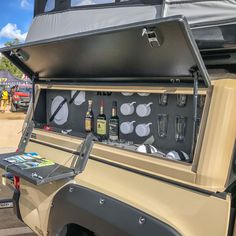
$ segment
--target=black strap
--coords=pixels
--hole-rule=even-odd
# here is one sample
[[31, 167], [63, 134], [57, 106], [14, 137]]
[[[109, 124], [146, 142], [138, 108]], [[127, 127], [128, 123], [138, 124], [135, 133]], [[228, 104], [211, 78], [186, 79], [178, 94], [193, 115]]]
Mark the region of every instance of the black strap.
[[149, 144], [144, 144], [144, 145], [146, 148], [147, 153], [152, 153], [151, 150], [151, 148]]
[[53, 121], [55, 117], [61, 109], [63, 105], [67, 102], [67, 100], [65, 97], [63, 101], [62, 101], [54, 112], [52, 116], [50, 117], [49, 121], [52, 122]]
[[72, 104], [80, 92], [81, 91], [76, 91], [69, 102], [69, 104]]
[[178, 150], [175, 151], [177, 152], [179, 156], [181, 161], [186, 161], [186, 159], [182, 151]]

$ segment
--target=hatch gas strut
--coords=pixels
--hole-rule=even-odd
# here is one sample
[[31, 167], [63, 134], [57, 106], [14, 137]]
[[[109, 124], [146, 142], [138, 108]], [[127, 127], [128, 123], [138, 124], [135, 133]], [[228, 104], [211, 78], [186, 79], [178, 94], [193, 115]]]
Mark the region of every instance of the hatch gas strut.
[[191, 69], [192, 76], [194, 80], [194, 90], [193, 107], [194, 105], [193, 118], [194, 121], [193, 126], [193, 133], [192, 140], [191, 155], [192, 160], [193, 158], [195, 147], [196, 138], [197, 132], [197, 124], [198, 116], [197, 118], [198, 97], [198, 87], [199, 71], [195, 69]]

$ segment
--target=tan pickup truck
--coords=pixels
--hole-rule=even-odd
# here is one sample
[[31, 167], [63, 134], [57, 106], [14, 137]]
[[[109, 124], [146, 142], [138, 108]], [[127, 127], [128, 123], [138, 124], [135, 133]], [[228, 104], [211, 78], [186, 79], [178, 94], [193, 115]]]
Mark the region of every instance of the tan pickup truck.
[[187, 236], [234, 236], [236, 161], [235, 145], [236, 129], [236, 78], [233, 72], [234, 57], [233, 36], [224, 42], [230, 50], [220, 50], [216, 44], [209, 44], [209, 40], [196, 41], [196, 36], [203, 32], [211, 32], [202, 27], [193, 28], [183, 16], [162, 17], [157, 14], [162, 8], [162, 1], [127, 1], [81, 6], [79, 1], [36, 1], [35, 6], [35, 17], [28, 35], [27, 43], [1, 49], [1, 53], [9, 59], [29, 76], [33, 83], [32, 103], [27, 116], [21, 141], [17, 153], [0, 154], [0, 166], [13, 175], [15, 188], [13, 200], [16, 214], [23, 221], [38, 235], [128, 236], [134, 235]]

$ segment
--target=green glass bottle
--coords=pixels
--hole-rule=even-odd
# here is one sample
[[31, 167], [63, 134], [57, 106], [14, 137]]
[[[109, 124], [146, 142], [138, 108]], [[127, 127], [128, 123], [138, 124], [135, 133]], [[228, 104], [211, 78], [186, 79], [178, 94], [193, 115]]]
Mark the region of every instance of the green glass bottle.
[[97, 117], [97, 134], [98, 136], [101, 141], [105, 139], [106, 139], [107, 131], [107, 124], [106, 115], [104, 113], [104, 102], [105, 101], [101, 100], [99, 112], [99, 115]]
[[119, 118], [117, 114], [117, 102], [115, 101], [113, 101], [112, 106], [112, 112], [111, 116], [109, 120], [109, 140], [112, 141], [118, 141], [119, 139]]
[[94, 121], [94, 117], [93, 113], [92, 108], [93, 101], [91, 100], [89, 100], [88, 103], [88, 109], [85, 116], [85, 131], [89, 133], [89, 132], [93, 132]]

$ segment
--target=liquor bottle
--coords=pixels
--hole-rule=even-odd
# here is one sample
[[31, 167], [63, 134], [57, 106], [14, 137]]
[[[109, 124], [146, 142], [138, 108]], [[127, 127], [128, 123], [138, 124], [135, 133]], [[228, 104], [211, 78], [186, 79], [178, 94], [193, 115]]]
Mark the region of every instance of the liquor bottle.
[[106, 115], [104, 113], [104, 101], [102, 100], [101, 99], [99, 114], [97, 117], [97, 134], [99, 137], [101, 141], [105, 139], [106, 139], [107, 130], [107, 126]]
[[92, 108], [93, 101], [91, 100], [89, 100], [88, 103], [88, 109], [86, 113], [85, 120], [85, 131], [88, 132], [93, 132], [94, 121], [94, 117], [93, 113]]
[[109, 140], [114, 141], [118, 141], [119, 137], [119, 117], [117, 115], [117, 102], [115, 101], [113, 101], [112, 106], [112, 112], [111, 116], [109, 120]]

